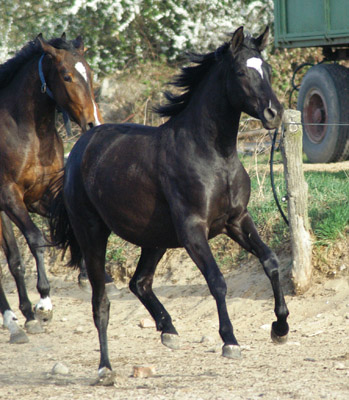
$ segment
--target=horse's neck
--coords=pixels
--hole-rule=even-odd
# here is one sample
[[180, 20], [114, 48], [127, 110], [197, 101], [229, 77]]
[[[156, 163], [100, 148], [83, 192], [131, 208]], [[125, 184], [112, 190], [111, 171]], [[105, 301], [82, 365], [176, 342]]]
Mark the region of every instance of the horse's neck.
[[[193, 135], [197, 136], [201, 143], [206, 143], [211, 147], [213, 143], [214, 148], [219, 151], [224, 155], [229, 155], [235, 153], [237, 142], [237, 136], [241, 111], [233, 109], [227, 97], [223, 81], [215, 80], [211, 79], [207, 84], [202, 86], [193, 96], [190, 103], [185, 111], [187, 118], [191, 123]], [[222, 87], [217, 84], [218, 81]]]
[[46, 93], [42, 93], [41, 88], [41, 82], [39, 76], [37, 62], [30, 60], [25, 70], [18, 79], [13, 81], [11, 90], [17, 95], [14, 98], [15, 106], [19, 111], [19, 117], [22, 121], [25, 120], [29, 124], [34, 123], [38, 132], [42, 131], [44, 133], [49, 126], [53, 126], [55, 118], [55, 104]]

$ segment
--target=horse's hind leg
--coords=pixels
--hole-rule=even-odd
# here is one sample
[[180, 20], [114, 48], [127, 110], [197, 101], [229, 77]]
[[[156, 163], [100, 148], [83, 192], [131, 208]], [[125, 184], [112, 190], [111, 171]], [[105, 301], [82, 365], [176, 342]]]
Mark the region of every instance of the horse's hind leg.
[[19, 308], [26, 319], [25, 326], [28, 333], [34, 334], [43, 332], [43, 329], [40, 324], [35, 318], [31, 303], [28, 297], [24, 278], [25, 274], [25, 268], [14, 235], [11, 222], [5, 213], [1, 212], [0, 214], [2, 225], [3, 240], [2, 245], [9, 267], [10, 271], [14, 278], [16, 283], [19, 299]]
[[88, 276], [92, 289], [92, 306], [94, 323], [98, 332], [100, 347], [100, 362], [99, 366], [100, 384], [106, 385], [111, 384], [114, 378], [114, 374], [110, 372], [112, 370], [108, 354], [107, 330], [109, 318], [110, 303], [106, 292], [105, 283], [105, 257], [108, 238], [110, 234], [110, 230], [97, 215], [86, 212], [86, 218], [80, 217], [79, 219], [71, 208], [69, 215], [72, 226], [86, 264], [86, 268]]
[[141, 256], [134, 275], [131, 280], [129, 285], [130, 289], [140, 300], [147, 309], [155, 321], [157, 330], [161, 332], [162, 343], [168, 347], [173, 348], [178, 348], [178, 334], [172, 323], [172, 319], [164, 307], [153, 292], [152, 287], [153, 279], [156, 267], [161, 258], [167, 249], [157, 248], [142, 248]]
[[264, 270], [270, 281], [272, 286], [275, 302], [275, 313], [277, 318], [277, 322], [273, 322], [271, 334], [273, 341], [280, 343], [286, 342], [289, 329], [287, 318], [289, 314], [284, 297], [280, 282], [279, 273], [279, 262], [275, 254], [261, 239], [257, 231], [254, 223], [250, 215], [246, 212], [238, 221], [235, 220], [226, 225], [228, 236], [234, 240], [247, 250], [259, 258]]

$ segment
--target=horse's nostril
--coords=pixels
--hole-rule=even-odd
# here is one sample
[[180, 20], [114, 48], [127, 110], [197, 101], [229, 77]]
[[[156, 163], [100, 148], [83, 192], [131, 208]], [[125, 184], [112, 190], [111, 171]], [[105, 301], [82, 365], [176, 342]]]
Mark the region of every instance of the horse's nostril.
[[91, 130], [94, 126], [94, 123], [90, 122], [88, 125]]
[[268, 121], [273, 121], [277, 116], [277, 111], [274, 109], [270, 107], [264, 109], [263, 114], [267, 122]]

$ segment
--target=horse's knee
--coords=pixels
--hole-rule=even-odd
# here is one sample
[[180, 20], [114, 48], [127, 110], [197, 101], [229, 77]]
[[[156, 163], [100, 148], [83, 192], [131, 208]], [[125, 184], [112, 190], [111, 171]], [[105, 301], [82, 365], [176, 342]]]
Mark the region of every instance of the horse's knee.
[[275, 253], [274, 252], [270, 252], [267, 257], [263, 258], [264, 259], [261, 258], [260, 260], [263, 266], [265, 272], [269, 279], [278, 278], [279, 274], [279, 261]]
[[147, 277], [133, 277], [130, 282], [129, 285], [130, 290], [138, 297], [142, 297], [143, 296], [151, 290], [152, 284], [152, 278], [145, 276]]
[[221, 275], [216, 277], [213, 279], [209, 280], [209, 288], [212, 295], [215, 299], [218, 299], [225, 298], [227, 293], [227, 286], [223, 276]]
[[21, 259], [15, 256], [8, 259], [8, 263], [11, 273], [14, 277], [19, 279], [21, 278], [23, 279], [25, 275], [25, 266], [22, 264]]

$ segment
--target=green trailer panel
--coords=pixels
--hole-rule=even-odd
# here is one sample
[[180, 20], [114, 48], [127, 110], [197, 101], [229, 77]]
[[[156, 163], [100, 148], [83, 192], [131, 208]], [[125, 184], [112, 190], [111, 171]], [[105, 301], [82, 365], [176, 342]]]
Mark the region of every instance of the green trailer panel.
[[274, 0], [275, 32], [275, 45], [278, 47], [286, 47], [293, 48], [297, 47], [336, 46], [349, 46], [349, 0]]

